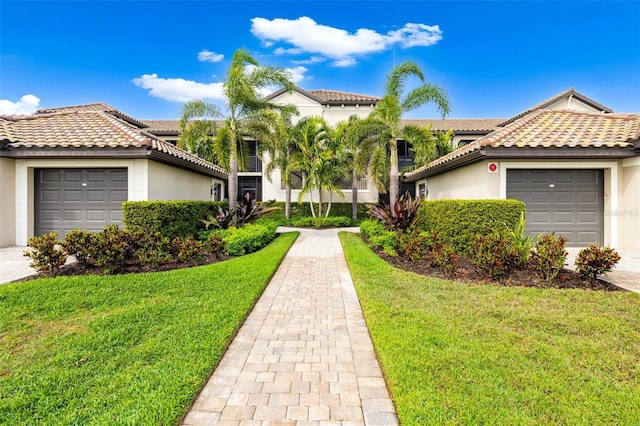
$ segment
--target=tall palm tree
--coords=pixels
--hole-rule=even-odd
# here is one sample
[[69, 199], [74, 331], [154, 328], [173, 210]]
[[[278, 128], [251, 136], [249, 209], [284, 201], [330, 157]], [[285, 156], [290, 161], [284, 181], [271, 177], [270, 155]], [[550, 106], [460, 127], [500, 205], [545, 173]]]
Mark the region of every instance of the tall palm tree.
[[[337, 142], [334, 129], [330, 128], [321, 117], [313, 116], [301, 119], [294, 127], [293, 135], [296, 141], [299, 152], [292, 165], [293, 169], [303, 170], [304, 176], [303, 186], [299, 194], [299, 202], [308, 193], [310, 197], [310, 203], [312, 216], [323, 217], [322, 207], [324, 191], [335, 192], [342, 196], [343, 194], [339, 187], [338, 180], [347, 176], [346, 168], [336, 158], [335, 151]], [[313, 199], [313, 190], [318, 190], [319, 196], [318, 214], [316, 215]], [[330, 205], [325, 214], [326, 217], [330, 209]]]
[[344, 163], [351, 171], [352, 199], [352, 219], [357, 221], [358, 213], [358, 180], [361, 175], [366, 175], [368, 164], [362, 164], [357, 161], [357, 158], [360, 153], [358, 139], [355, 132], [357, 128], [360, 118], [356, 115], [351, 115], [348, 121], [339, 122], [336, 126], [336, 131], [341, 142], [337, 155], [340, 161]]
[[261, 141], [258, 147], [261, 154], [267, 154], [268, 160], [265, 167], [265, 174], [271, 182], [273, 173], [276, 169], [280, 170], [281, 179], [285, 187], [285, 218], [289, 219], [290, 215], [292, 176], [300, 170], [295, 170], [295, 158], [297, 158], [298, 150], [295, 135], [295, 127], [292, 123], [291, 119], [291, 115], [285, 112], [265, 110], [263, 114], [272, 115], [271, 119], [260, 122], [255, 122], [250, 125], [250, 132]]
[[[368, 163], [378, 189], [384, 190], [386, 182], [382, 175], [388, 166], [388, 190], [390, 202], [393, 203], [398, 198], [399, 184], [398, 149], [398, 140], [404, 140], [413, 145], [434, 143], [430, 133], [423, 128], [411, 125], [402, 126], [401, 120], [404, 113], [414, 110], [433, 101], [444, 118], [450, 110], [448, 97], [445, 90], [437, 84], [425, 83], [424, 75], [416, 63], [407, 61], [395, 67], [387, 77], [385, 93], [368, 118], [360, 122], [357, 129], [361, 151], [359, 158], [360, 163]], [[403, 96], [405, 82], [408, 77], [416, 77], [423, 83], [410, 91]]]
[[222, 126], [215, 134], [210, 144], [216, 161], [230, 172], [228, 185], [230, 209], [235, 209], [238, 197], [238, 166], [245, 166], [247, 148], [244, 136], [250, 136], [248, 130], [253, 123], [271, 119], [272, 115], [264, 114], [264, 110], [285, 110], [291, 112], [295, 107], [289, 105], [281, 106], [272, 104], [262, 98], [259, 90], [271, 87], [283, 87], [292, 93], [296, 86], [291, 82], [289, 73], [282, 68], [273, 66], [262, 66], [244, 49], [237, 49], [233, 56], [231, 64], [222, 83], [226, 113], [224, 113], [214, 105], [203, 101], [194, 101], [186, 103], [183, 107], [179, 124], [182, 134], [179, 144], [187, 146], [187, 141], [200, 138], [211, 139], [209, 134], [214, 127], [211, 123], [213, 119], [222, 119]]

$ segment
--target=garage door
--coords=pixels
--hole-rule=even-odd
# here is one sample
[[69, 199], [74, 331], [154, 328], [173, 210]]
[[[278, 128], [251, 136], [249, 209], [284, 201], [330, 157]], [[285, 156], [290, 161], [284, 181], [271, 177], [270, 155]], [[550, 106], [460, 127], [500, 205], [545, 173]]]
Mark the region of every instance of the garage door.
[[109, 224], [122, 224], [122, 202], [127, 200], [127, 168], [119, 169], [35, 169], [35, 234], [39, 235], [57, 230], [59, 239], [63, 239], [67, 232], [76, 229], [99, 231]]
[[604, 190], [602, 170], [555, 170], [507, 170], [507, 198], [513, 198], [525, 201], [527, 212], [527, 230], [534, 233], [553, 232], [567, 237], [567, 246], [584, 246], [594, 243], [602, 245], [604, 231]]

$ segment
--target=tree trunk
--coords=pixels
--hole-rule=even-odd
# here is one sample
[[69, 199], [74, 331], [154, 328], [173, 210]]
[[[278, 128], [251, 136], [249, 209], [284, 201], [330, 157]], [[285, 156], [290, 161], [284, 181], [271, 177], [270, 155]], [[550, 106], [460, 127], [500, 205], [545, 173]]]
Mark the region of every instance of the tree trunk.
[[230, 160], [230, 172], [228, 184], [229, 194], [229, 209], [231, 210], [235, 209], [237, 205], [238, 191], [238, 173], [237, 160], [235, 154], [232, 154]]
[[[392, 138], [390, 142], [390, 173], [389, 196], [389, 202], [391, 206], [394, 206], [396, 201], [398, 197], [399, 188], [400, 184], [399, 179], [398, 156], [397, 138]], [[394, 217], [395, 215], [395, 210], [392, 208], [391, 210]]]
[[286, 183], [285, 186], [285, 219], [290, 219], [290, 214], [291, 194], [291, 188], [290, 183]]
[[329, 201], [326, 213], [325, 212], [325, 217], [326, 219], [329, 215], [330, 210], [332, 205], [332, 191], [329, 191]]
[[316, 217], [315, 212], [315, 208], [313, 204], [313, 194], [311, 190], [309, 193], [310, 202], [309, 200], [310, 205], [310, 209], [311, 211], [312, 217]]
[[358, 218], [358, 187], [357, 174], [354, 168], [352, 175], [352, 220], [356, 221]]
[[321, 218], [322, 218], [322, 187], [320, 186], [318, 187], [319, 195], [319, 200], [318, 217]]

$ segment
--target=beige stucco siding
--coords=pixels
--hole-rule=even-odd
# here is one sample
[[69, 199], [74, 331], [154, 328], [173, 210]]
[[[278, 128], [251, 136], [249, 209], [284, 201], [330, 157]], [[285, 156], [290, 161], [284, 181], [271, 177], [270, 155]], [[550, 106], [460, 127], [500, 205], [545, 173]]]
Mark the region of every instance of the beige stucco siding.
[[621, 165], [622, 175], [622, 182], [621, 209], [617, 211], [620, 230], [619, 248], [629, 250], [640, 250], [640, 157], [630, 159], [623, 160]]
[[14, 245], [15, 241], [15, 159], [0, 157], [0, 247], [6, 247]]
[[294, 122], [304, 117], [313, 116], [319, 116], [325, 119], [327, 123], [333, 126], [342, 121], [348, 120], [350, 116], [355, 115], [365, 119], [373, 109], [373, 106], [365, 104], [361, 105], [322, 105], [316, 101], [303, 95], [297, 91], [292, 93], [284, 93], [272, 99], [270, 102], [274, 104], [293, 104], [297, 106], [299, 113], [298, 117], [294, 117]]
[[[448, 172], [427, 178], [428, 199], [434, 200], [439, 199], [483, 199], [500, 198], [500, 184], [499, 173], [490, 173], [488, 170], [488, 161], [480, 161]], [[416, 193], [418, 193], [419, 184], [424, 183], [425, 178], [416, 182]]]
[[148, 200], [212, 200], [211, 189], [214, 180], [211, 177], [152, 161], [148, 161]]

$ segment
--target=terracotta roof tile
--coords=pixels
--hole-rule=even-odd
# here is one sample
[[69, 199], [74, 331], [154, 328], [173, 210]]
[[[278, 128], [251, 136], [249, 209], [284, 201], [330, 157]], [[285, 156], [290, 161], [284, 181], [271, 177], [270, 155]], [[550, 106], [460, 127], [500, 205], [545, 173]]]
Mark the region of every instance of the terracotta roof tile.
[[162, 132], [174, 132], [178, 133], [179, 131], [178, 124], [178, 120], [140, 120], [143, 122], [149, 127], [145, 130], [151, 133]]
[[499, 124], [505, 120], [504, 118], [494, 118], [492, 119], [406, 119], [402, 120], [403, 124], [408, 125], [416, 125], [422, 127], [432, 124], [432, 130], [439, 131], [445, 131], [452, 130], [455, 132], [463, 132], [486, 133], [496, 130]]
[[6, 141], [13, 142], [17, 141], [17, 137], [15, 133], [14, 126], [13, 122], [6, 119], [0, 118], [0, 141]]
[[348, 92], [344, 92], [331, 90], [311, 90], [308, 92], [324, 102], [332, 103], [335, 102], [358, 102], [377, 103], [380, 99], [379, 97], [357, 94]]
[[510, 124], [448, 154], [406, 175], [408, 179], [423, 174], [427, 171], [487, 147], [520, 148], [598, 148], [602, 149], [619, 147], [624, 148], [633, 148], [633, 142], [640, 139], [640, 114], [616, 114], [582, 113], [565, 110], [556, 111], [548, 110], [540, 110], [531, 113]]
[[139, 121], [132, 117], [116, 109], [105, 103], [99, 102], [101, 103], [86, 104], [74, 106], [70, 106], [55, 108], [41, 109], [36, 112], [37, 115], [56, 113], [73, 112], [107, 112], [139, 128], [143, 128], [147, 127], [144, 123]]
[[12, 124], [17, 139], [8, 145], [9, 149], [32, 148], [125, 148], [144, 147], [161, 152], [219, 173], [228, 174], [225, 170], [192, 154], [186, 152], [156, 137], [150, 133], [136, 127], [116, 117], [108, 112], [97, 110], [68, 110], [63, 112], [47, 113], [26, 117], [15, 118]]

